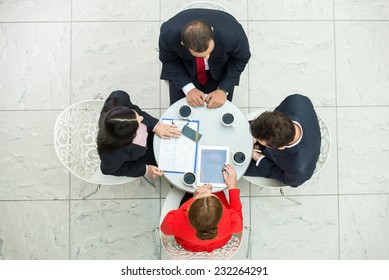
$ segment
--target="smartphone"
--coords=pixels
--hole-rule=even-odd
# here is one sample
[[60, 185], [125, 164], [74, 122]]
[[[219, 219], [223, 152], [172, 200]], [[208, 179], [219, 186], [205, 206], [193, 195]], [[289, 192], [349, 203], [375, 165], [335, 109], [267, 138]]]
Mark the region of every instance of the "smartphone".
[[202, 134], [201, 134], [188, 126], [189, 125], [185, 125], [182, 129], [182, 133], [187, 137], [197, 143], [198, 142], [199, 142], [202, 136]]

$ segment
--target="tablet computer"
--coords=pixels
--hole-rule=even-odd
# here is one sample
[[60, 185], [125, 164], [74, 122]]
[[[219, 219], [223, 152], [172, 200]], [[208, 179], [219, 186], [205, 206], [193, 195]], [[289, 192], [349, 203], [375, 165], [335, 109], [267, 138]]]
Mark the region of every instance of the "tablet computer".
[[199, 186], [203, 184], [211, 184], [216, 187], [226, 187], [223, 176], [222, 171], [225, 165], [225, 163], [229, 163], [229, 147], [211, 146], [199, 146], [198, 155], [198, 174], [197, 185]]

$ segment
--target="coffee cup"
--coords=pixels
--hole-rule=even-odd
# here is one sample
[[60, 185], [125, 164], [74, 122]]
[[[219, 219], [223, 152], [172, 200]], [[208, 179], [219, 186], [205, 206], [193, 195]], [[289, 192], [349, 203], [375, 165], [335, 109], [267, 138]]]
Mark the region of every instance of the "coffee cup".
[[235, 151], [237, 152], [233, 152], [232, 158], [233, 162], [237, 165], [242, 165], [246, 160], [246, 155], [241, 151]]
[[194, 185], [196, 181], [196, 174], [192, 172], [188, 172], [184, 173], [184, 174], [182, 178], [184, 185], [189, 186], [194, 186]]
[[181, 106], [180, 106], [178, 110], [178, 116], [179, 114], [180, 118], [185, 119], [189, 119], [190, 115], [191, 117], [192, 110], [190, 106], [188, 105], [183, 105]]
[[235, 126], [234, 124], [235, 118], [233, 114], [229, 112], [225, 112], [227, 113], [223, 113], [221, 117], [221, 121], [224, 126]]

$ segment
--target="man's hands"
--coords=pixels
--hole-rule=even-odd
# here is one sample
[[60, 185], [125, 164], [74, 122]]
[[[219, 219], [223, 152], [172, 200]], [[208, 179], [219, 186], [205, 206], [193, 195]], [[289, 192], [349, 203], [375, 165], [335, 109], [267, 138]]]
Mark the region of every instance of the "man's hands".
[[263, 156], [261, 148], [259, 144], [258, 145], [258, 140], [253, 137], [253, 145], [252, 158], [256, 163], [260, 157]]
[[177, 126], [164, 123], [159, 123], [154, 130], [155, 134], [162, 138], [167, 139], [171, 138], [172, 137], [176, 138], [180, 137], [182, 133], [181, 130], [179, 130]]
[[220, 107], [224, 104], [227, 99], [227, 97], [224, 91], [219, 89], [216, 90], [208, 94], [207, 98], [205, 100], [206, 103], [208, 108], [216, 108]]
[[205, 98], [205, 94], [201, 91], [196, 88], [194, 88], [188, 92], [186, 96], [187, 101], [190, 106], [193, 107], [200, 107], [204, 106]]
[[208, 94], [206, 98], [204, 93], [196, 88], [194, 88], [188, 92], [186, 96], [187, 101], [190, 106], [195, 108], [196, 107], [200, 107], [204, 106], [204, 102], [206, 102], [208, 108], [216, 108], [220, 107], [224, 104], [227, 99], [225, 92], [222, 90], [216, 90]]
[[262, 153], [258, 152], [256, 151], [258, 150], [253, 150], [252, 153], [252, 158], [256, 163], [258, 160], [262, 155]]

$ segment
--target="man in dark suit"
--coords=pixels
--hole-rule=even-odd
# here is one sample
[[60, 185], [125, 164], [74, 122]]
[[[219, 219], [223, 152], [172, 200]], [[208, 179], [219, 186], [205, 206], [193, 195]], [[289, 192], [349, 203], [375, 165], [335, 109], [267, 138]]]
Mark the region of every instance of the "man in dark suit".
[[257, 140], [259, 144], [253, 152], [253, 157], [245, 176], [257, 176], [276, 179], [292, 187], [297, 187], [312, 177], [320, 153], [321, 137], [320, 129], [317, 116], [309, 98], [298, 94], [288, 96], [273, 112], [265, 112], [251, 122], [250, 125], [252, 135]]
[[[159, 39], [159, 58], [162, 63], [161, 79], [169, 80], [170, 104], [186, 96], [188, 103], [194, 107], [203, 106], [206, 101], [209, 108], [216, 108], [222, 106], [226, 100], [232, 100], [234, 86], [239, 84], [240, 76], [251, 56], [247, 37], [242, 27], [234, 17], [222, 11], [207, 9], [189, 9], [179, 13], [166, 22], [162, 24]], [[206, 99], [205, 93], [209, 95]]]

